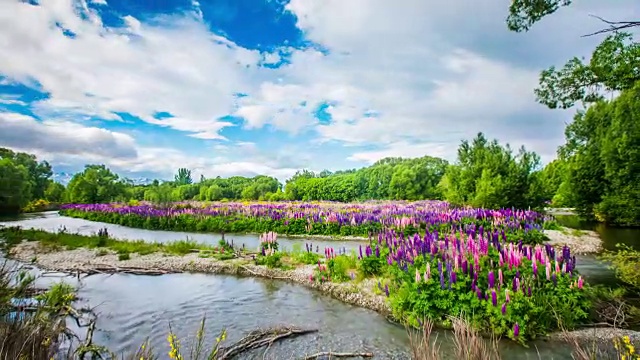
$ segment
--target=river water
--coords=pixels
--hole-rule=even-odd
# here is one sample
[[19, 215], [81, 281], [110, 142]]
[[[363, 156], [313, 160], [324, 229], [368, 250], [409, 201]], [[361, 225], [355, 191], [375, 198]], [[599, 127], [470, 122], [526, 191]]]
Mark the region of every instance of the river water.
[[[96, 343], [105, 345], [118, 353], [132, 352], [147, 338], [161, 353], [161, 358], [165, 358], [169, 349], [166, 340], [170, 323], [173, 330], [181, 337], [187, 337], [183, 342], [188, 345], [188, 336], [194, 335], [203, 316], [207, 315], [207, 329], [209, 344], [223, 325], [228, 328], [228, 341], [233, 342], [255, 328], [286, 324], [320, 329], [318, 333], [274, 344], [269, 351], [272, 359], [285, 359], [321, 351], [372, 351], [378, 359], [409, 359], [408, 339], [403, 328], [389, 322], [382, 316], [372, 311], [345, 304], [311, 289], [281, 281], [220, 275], [186, 274], [174, 274], [158, 276], [115, 275], [94, 275], [80, 280], [70, 277], [44, 277], [37, 280], [41, 286], [50, 285], [52, 281], [66, 281], [77, 287], [80, 299], [77, 305], [95, 307], [100, 315], [94, 337]], [[56, 212], [26, 215], [0, 224], [8, 226], [15, 225], [54, 231], [64, 225], [69, 231], [90, 234], [105, 226], [113, 237], [124, 239], [138, 239], [163, 242], [188, 238], [201, 242], [216, 243], [221, 235], [142, 230], [57, 216]], [[501, 344], [505, 359], [571, 359], [567, 346], [537, 341], [526, 349], [504, 340]], [[592, 282], [610, 281], [612, 275], [604, 266], [591, 257], [584, 257], [579, 260], [579, 270]], [[228, 235], [227, 239], [252, 247], [258, 247], [258, 235]], [[324, 246], [356, 248], [359, 243], [346, 241], [312, 240], [322, 250]], [[443, 351], [447, 352], [452, 346], [449, 332], [438, 333]], [[303, 239], [278, 239], [286, 247], [311, 241]], [[262, 359], [262, 350], [242, 357], [246, 359]]]

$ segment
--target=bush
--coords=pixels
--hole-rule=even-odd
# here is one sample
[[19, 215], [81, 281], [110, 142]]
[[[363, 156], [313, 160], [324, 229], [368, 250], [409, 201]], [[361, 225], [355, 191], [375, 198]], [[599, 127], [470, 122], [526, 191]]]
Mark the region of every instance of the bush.
[[118, 255], [118, 260], [121, 261], [130, 260], [130, 254], [128, 253], [121, 253], [119, 254]]

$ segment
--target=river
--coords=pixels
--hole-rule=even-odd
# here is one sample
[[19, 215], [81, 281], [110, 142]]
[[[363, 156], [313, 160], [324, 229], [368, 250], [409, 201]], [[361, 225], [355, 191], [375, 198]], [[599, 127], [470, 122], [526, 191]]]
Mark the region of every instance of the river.
[[575, 229], [586, 230], [591, 230], [598, 233], [603, 242], [603, 248], [606, 250], [616, 250], [616, 244], [621, 243], [625, 244], [637, 250], [640, 250], [640, 228], [624, 228], [608, 226], [604, 223], [590, 222], [582, 221], [577, 215], [569, 214], [563, 214], [561, 215], [555, 215], [558, 222], [561, 225]]
[[[45, 277], [38, 280], [41, 286], [61, 279], [78, 287], [78, 306], [95, 306], [100, 315], [95, 334], [95, 341], [119, 353], [126, 353], [134, 350], [148, 337], [151, 343], [159, 349], [163, 359], [168, 349], [166, 338], [170, 322], [173, 329], [179, 336], [192, 336], [196, 331], [202, 316], [207, 315], [207, 329], [210, 342], [223, 325], [228, 328], [228, 341], [236, 340], [255, 328], [285, 324], [317, 328], [319, 333], [275, 344], [269, 351], [277, 359], [288, 359], [293, 354], [301, 355], [324, 351], [357, 351], [366, 350], [375, 353], [377, 359], [408, 359], [408, 340], [404, 329], [387, 321], [384, 317], [372, 311], [345, 304], [311, 289], [281, 281], [218, 275], [188, 274], [173, 274], [154, 277], [118, 274], [110, 276], [94, 275], [81, 280], [67, 277]], [[138, 239], [163, 242], [188, 238], [201, 242], [216, 243], [221, 235], [145, 230], [64, 217], [50, 213], [30, 214], [1, 224], [55, 231], [64, 225], [69, 231], [90, 234], [105, 226], [113, 237], [123, 239]], [[506, 359], [570, 359], [569, 348], [552, 343], [536, 342], [526, 349], [504, 340], [501, 345]], [[593, 258], [581, 257], [578, 267], [591, 282], [610, 281], [611, 273]], [[347, 241], [312, 240], [322, 250], [324, 246], [356, 248], [359, 243]], [[225, 236], [249, 247], [255, 247], [259, 244], [257, 235], [233, 235]], [[284, 238], [279, 240], [285, 247], [311, 240]], [[262, 350], [243, 357], [247, 359], [262, 358]], [[453, 342], [444, 339], [441, 345], [444, 351], [451, 348]], [[440, 340], [450, 337], [448, 332], [439, 333]]]

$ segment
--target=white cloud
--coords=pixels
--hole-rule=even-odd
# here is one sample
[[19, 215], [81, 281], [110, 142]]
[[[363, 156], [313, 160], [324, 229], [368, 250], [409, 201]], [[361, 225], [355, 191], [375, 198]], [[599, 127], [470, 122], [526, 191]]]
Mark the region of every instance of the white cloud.
[[[247, 91], [255, 65], [260, 59], [261, 54], [237, 46], [226, 39], [213, 35], [194, 12], [178, 16], [162, 16], [145, 23], [131, 16], [124, 17], [126, 28], [105, 28], [97, 13], [87, 8], [86, 3], [69, 0], [50, 0], [35, 6], [21, 1], [1, 1], [0, 6], [0, 43], [5, 50], [0, 60], [0, 73], [23, 83], [37, 81], [43, 90], [50, 93], [50, 98], [39, 102], [35, 107], [39, 114], [47, 115], [61, 112], [115, 119], [114, 111], [130, 113], [148, 122], [192, 133], [194, 137], [204, 139], [220, 138], [217, 131], [232, 124], [217, 120], [232, 111], [235, 99], [233, 93]], [[75, 34], [75, 39], [67, 37], [54, 25], [56, 21]], [[156, 112], [168, 112], [176, 117], [159, 120], [153, 117]], [[89, 19], [83, 21], [78, 12]]]
[[130, 135], [94, 127], [90, 127], [62, 120], [39, 121], [29, 116], [15, 113], [0, 112], [0, 147], [5, 147], [34, 154], [40, 159], [56, 164], [62, 164], [79, 168], [89, 163], [105, 164], [120, 173], [141, 173], [151, 171], [163, 178], [170, 178], [179, 167], [188, 167], [196, 178], [203, 174], [208, 177], [240, 175], [251, 176], [262, 174], [273, 176], [283, 181], [294, 174], [297, 169], [288, 167], [276, 161], [269, 161], [267, 156], [258, 152], [253, 142], [240, 142], [235, 144], [235, 148], [244, 153], [246, 161], [231, 160], [224, 156], [197, 157], [174, 148], [148, 147], [140, 146]]
[[65, 121], [57, 121], [51, 120], [40, 122], [33, 118], [28, 116], [14, 113], [0, 112], [0, 146], [8, 147], [38, 154], [56, 154], [66, 156], [89, 157], [98, 157], [130, 160], [136, 158], [137, 152], [134, 139], [128, 135], [94, 127], [86, 127]]

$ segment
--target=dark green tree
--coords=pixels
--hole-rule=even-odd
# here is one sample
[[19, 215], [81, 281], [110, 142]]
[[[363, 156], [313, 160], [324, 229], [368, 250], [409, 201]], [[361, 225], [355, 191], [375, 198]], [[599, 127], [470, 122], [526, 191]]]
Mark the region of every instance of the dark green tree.
[[190, 170], [185, 168], [179, 168], [176, 175], [175, 174], [174, 182], [178, 185], [187, 185], [193, 183]]

